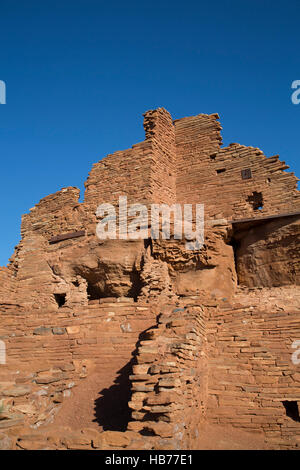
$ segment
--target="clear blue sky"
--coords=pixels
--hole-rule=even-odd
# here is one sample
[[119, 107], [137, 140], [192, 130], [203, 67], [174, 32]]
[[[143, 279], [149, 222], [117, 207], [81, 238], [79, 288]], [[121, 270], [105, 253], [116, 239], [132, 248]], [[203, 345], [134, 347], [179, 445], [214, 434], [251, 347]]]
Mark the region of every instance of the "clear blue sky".
[[125, 149], [144, 139], [141, 113], [161, 105], [170, 111], [174, 119], [194, 114], [219, 112], [221, 119], [224, 144], [235, 142], [259, 147], [269, 156], [278, 153], [300, 177], [299, 143], [300, 106], [291, 103], [291, 82], [300, 78], [299, 25], [300, 0], [280, 1], [247, 0], [183, 1], [153, 1], [49, 0], [0, 0], [0, 78], [7, 84], [7, 105], [0, 105], [1, 198], [2, 228], [0, 235], [0, 265], [6, 264], [20, 238], [21, 215], [45, 196], [67, 186], [78, 186], [83, 192], [83, 183], [94, 162], [115, 151]]

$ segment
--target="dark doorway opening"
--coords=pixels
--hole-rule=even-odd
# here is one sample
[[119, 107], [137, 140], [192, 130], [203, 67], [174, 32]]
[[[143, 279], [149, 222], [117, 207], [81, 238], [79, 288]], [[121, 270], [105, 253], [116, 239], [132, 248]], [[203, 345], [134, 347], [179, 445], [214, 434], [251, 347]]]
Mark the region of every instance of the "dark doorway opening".
[[111, 431], [119, 431], [123, 432], [126, 431], [131, 415], [131, 411], [128, 406], [128, 402], [130, 401], [131, 393], [131, 384], [129, 376], [132, 372], [133, 359], [119, 370], [113, 384], [108, 388], [104, 388], [99, 392], [99, 396], [94, 403], [95, 417], [94, 422], [96, 422], [102, 427], [104, 431], [110, 430]]
[[54, 294], [54, 297], [56, 302], [58, 306], [59, 307], [63, 307], [61, 306], [65, 305], [66, 299], [66, 294], [64, 293], [60, 294]]
[[117, 374], [112, 384], [109, 388], [105, 388], [100, 391], [98, 396], [94, 403], [95, 418], [94, 421], [106, 431], [126, 431], [128, 424], [131, 420], [132, 411], [127, 404], [130, 400], [132, 392], [132, 383], [129, 377], [132, 373], [132, 366], [137, 363], [137, 357], [138, 349], [142, 341], [148, 338], [148, 331], [154, 327], [152, 327], [140, 333], [138, 340], [132, 353], [132, 358], [120, 369], [118, 369]]
[[299, 409], [298, 402], [296, 401], [282, 401], [284, 407], [286, 411], [286, 416], [290, 417], [293, 421], [300, 422]]
[[105, 297], [111, 297], [111, 295], [103, 295], [103, 293], [100, 288], [96, 285], [89, 282], [87, 282], [87, 290], [88, 300], [96, 300]]
[[135, 269], [134, 268], [130, 276], [131, 284], [131, 288], [128, 293], [127, 297], [132, 298], [133, 298], [136, 303], [141, 292], [142, 286], [143, 285], [140, 276], [140, 271], [138, 271]]

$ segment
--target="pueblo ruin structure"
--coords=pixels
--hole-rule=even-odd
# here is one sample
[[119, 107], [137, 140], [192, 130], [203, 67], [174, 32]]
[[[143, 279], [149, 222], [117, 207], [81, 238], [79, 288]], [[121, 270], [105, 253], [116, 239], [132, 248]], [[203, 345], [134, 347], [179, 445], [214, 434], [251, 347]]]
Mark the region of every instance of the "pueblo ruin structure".
[[[0, 269], [0, 344], [6, 351], [6, 361], [0, 365], [0, 449], [205, 449], [204, 437], [212, 428], [216, 436], [206, 448], [231, 448], [225, 436], [244, 436], [236, 448], [294, 449], [300, 446], [300, 352], [300, 295], [299, 232], [300, 198], [295, 174], [284, 171], [289, 167], [276, 156], [267, 158], [260, 149], [235, 143], [223, 148], [218, 115], [199, 115], [173, 121], [166, 109], [160, 108], [144, 114], [145, 140], [124, 151], [115, 152], [94, 165], [86, 181], [84, 201], [79, 203], [79, 190], [71, 186], [44, 198], [22, 218], [21, 239], [7, 267]], [[203, 247], [197, 251], [186, 250], [184, 240], [171, 239], [99, 240], [96, 235], [96, 207], [103, 202], [117, 205], [121, 195], [127, 195], [129, 203], [205, 204], [205, 238]]]

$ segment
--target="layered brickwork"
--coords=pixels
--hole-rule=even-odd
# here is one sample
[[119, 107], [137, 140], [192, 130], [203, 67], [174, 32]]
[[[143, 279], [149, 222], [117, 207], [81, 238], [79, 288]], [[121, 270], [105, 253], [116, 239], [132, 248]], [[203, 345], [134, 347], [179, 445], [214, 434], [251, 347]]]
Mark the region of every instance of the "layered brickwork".
[[[297, 179], [277, 157], [266, 158], [259, 149], [234, 144], [222, 149], [218, 115], [200, 115], [174, 121], [166, 110], [161, 108], [144, 113], [146, 140], [122, 152], [116, 152], [95, 164], [87, 180], [84, 202], [79, 203], [79, 189], [70, 187], [42, 199], [22, 220], [22, 238], [7, 268], [0, 268], [0, 341], [5, 342], [7, 363], [0, 365], [0, 399], [5, 408], [0, 413], [0, 448], [108, 448], [181, 449], [199, 448], [203, 443], [205, 423], [257, 432], [274, 448], [296, 448], [299, 442], [299, 373], [296, 364], [291, 362], [291, 343], [300, 339], [299, 318], [299, 219], [300, 203]], [[142, 240], [99, 240], [96, 234], [96, 207], [103, 202], [118, 206], [119, 196], [128, 195], [128, 203], [205, 204], [205, 236], [203, 248], [195, 251], [188, 250], [184, 240], [151, 239], [151, 232]], [[129, 407], [134, 411], [128, 429]], [[239, 284], [256, 288], [252, 290], [238, 288]], [[131, 397], [129, 375], [132, 385]]]
[[12, 302], [12, 303], [16, 301], [15, 296], [16, 288], [17, 288], [15, 280], [12, 269], [10, 269], [6, 267], [1, 267], [0, 270], [0, 298], [1, 304], [7, 302]]
[[84, 229], [83, 220], [80, 224], [80, 204], [78, 203], [79, 195], [79, 191], [77, 188], [69, 187], [61, 190], [54, 194], [45, 197], [35, 206], [31, 210], [29, 214], [25, 214], [22, 219], [21, 233], [23, 238], [27, 236], [30, 233], [41, 234], [47, 238], [47, 239], [59, 233], [69, 232]]
[[[130, 259], [131, 265], [120, 260], [121, 266], [108, 267], [109, 262], [104, 264], [94, 253], [100, 244], [95, 234], [97, 222], [95, 211], [100, 202], [111, 202], [117, 205], [120, 195], [127, 195], [130, 202], [163, 202], [169, 204], [176, 202], [204, 203], [206, 219], [225, 217], [232, 219], [245, 217], [256, 218], [271, 214], [291, 211], [296, 212], [299, 208], [299, 193], [296, 189], [296, 177], [283, 171], [286, 166], [274, 157], [268, 159], [257, 149], [233, 144], [225, 149], [220, 149], [220, 126], [217, 115], [200, 115], [175, 121], [174, 126], [168, 111], [159, 109], [145, 113], [146, 140], [124, 152], [117, 152], [97, 163], [91, 172], [86, 184], [85, 202], [78, 204], [79, 190], [75, 188], [68, 188], [42, 199], [22, 220], [22, 240], [12, 258], [11, 268], [18, 282], [16, 298], [21, 291], [22, 301], [30, 308], [47, 305], [56, 310], [53, 294], [65, 294], [67, 305], [85, 304], [90, 293], [89, 289], [102, 295], [138, 295], [143, 287], [139, 278], [145, 283], [152, 277], [141, 273], [143, 261], [140, 247]], [[202, 285], [213, 291], [217, 288], [215, 281], [219, 282], [216, 266], [220, 262], [210, 263], [204, 259], [216, 258], [213, 246], [205, 247], [198, 255], [190, 254], [175, 243], [170, 251], [171, 255], [159, 253], [160, 260], [168, 263], [166, 277], [170, 276], [173, 293], [181, 295], [189, 286]], [[85, 233], [77, 239], [61, 241], [52, 246], [48, 241], [73, 232]], [[228, 277], [227, 289], [231, 291], [235, 284], [235, 276], [230, 266], [221, 276]], [[241, 179], [243, 170], [250, 171], [251, 178]], [[75, 281], [81, 285], [79, 292], [72, 286]], [[206, 233], [211, 226], [211, 220], [206, 220]], [[149, 289], [144, 285], [143, 293], [149, 294]], [[224, 249], [230, 255], [228, 246], [224, 245]], [[200, 262], [195, 259], [200, 255]], [[65, 260], [61, 266], [61, 258]], [[84, 290], [88, 291], [85, 297]]]
[[[104, 378], [109, 377], [104, 384], [111, 387], [122, 369], [130, 364], [141, 332], [155, 324], [155, 313], [143, 304], [135, 304], [129, 301], [117, 301], [108, 298], [107, 302], [92, 304], [85, 308], [71, 311], [67, 308], [61, 308], [59, 313], [53, 316], [52, 312], [39, 314], [32, 312], [29, 316], [27, 311], [7, 310], [2, 319], [0, 334], [6, 345], [7, 361], [5, 367], [1, 366], [0, 385], [0, 398], [7, 414], [0, 419], [0, 429], [7, 430], [21, 424], [33, 429], [50, 424], [61, 407], [64, 400], [70, 397], [73, 388], [84, 378], [93, 373]], [[125, 407], [127, 405], [125, 394]]]
[[[290, 167], [280, 160], [277, 155], [267, 158], [259, 148], [247, 147], [237, 144], [232, 144], [228, 147], [220, 150], [210, 163], [214, 174], [214, 178], [217, 182], [217, 186], [215, 195], [219, 199], [208, 201], [212, 206], [218, 203], [222, 208], [222, 214], [230, 219], [238, 219], [250, 217], [255, 217], [300, 211], [300, 196], [297, 187], [297, 179], [293, 173], [289, 173], [284, 171]], [[251, 172], [251, 178], [243, 179], [242, 171], [249, 169]], [[226, 170], [219, 173], [216, 173], [221, 170]], [[255, 197], [255, 193], [260, 196]], [[218, 197], [222, 194], [222, 198]]]
[[[78, 188], [67, 188], [44, 198], [23, 218], [22, 231], [23, 238], [30, 232], [39, 233], [49, 238], [62, 233], [89, 229], [91, 224], [95, 223], [95, 211], [99, 203], [118, 203], [119, 196], [127, 195], [130, 202], [146, 203], [153, 202], [171, 204], [176, 202], [203, 203], [208, 217], [234, 219], [249, 218], [300, 211], [300, 201], [296, 178], [293, 173], [283, 172], [289, 167], [279, 160], [278, 156], [266, 158], [260, 149], [234, 144], [221, 150], [220, 126], [217, 114], [196, 116], [177, 120], [173, 124], [169, 113], [162, 108], [145, 113], [144, 125], [146, 134], [146, 140], [125, 151], [116, 152], [95, 164], [86, 183], [85, 201], [82, 205], [78, 203], [79, 192]], [[245, 180], [242, 173], [245, 169], [248, 173]]]
[[133, 409], [132, 416], [133, 420], [128, 425], [129, 430], [137, 431], [142, 434], [155, 436], [151, 441], [155, 449], [188, 449], [197, 448], [197, 439], [204, 421], [207, 391], [205, 343], [205, 323], [203, 315], [203, 309], [199, 306], [191, 306], [183, 308], [175, 308], [164, 306], [164, 313], [159, 316], [157, 326], [148, 330], [138, 349], [136, 357], [136, 363], [133, 367], [133, 373], [130, 377], [132, 384], [132, 394], [129, 406]]
[[[219, 117], [217, 114], [209, 115], [200, 114], [200, 115], [177, 120], [174, 122], [175, 128], [177, 163], [177, 176], [176, 185], [178, 202], [183, 203], [207, 203], [206, 199], [203, 195], [215, 192], [215, 181], [211, 179], [211, 174], [208, 173], [206, 167], [209, 162], [210, 155], [214, 154], [219, 151], [222, 140], [220, 133], [221, 127], [218, 121]], [[215, 216], [221, 212], [216, 208]]]
[[171, 116], [162, 108], [145, 113], [144, 127], [146, 134], [146, 138], [151, 144], [153, 151], [153, 155], [151, 165], [151, 202], [171, 205], [176, 202], [176, 162], [175, 131]]
[[176, 160], [174, 127], [169, 113], [162, 108], [145, 113], [144, 124], [147, 139], [143, 142], [135, 145], [130, 149], [122, 152], [117, 152], [107, 157], [94, 165], [86, 183], [85, 204], [95, 210], [99, 203], [107, 203], [118, 204], [119, 196], [127, 195], [129, 203], [139, 203], [162, 202], [166, 203], [175, 202], [176, 196], [175, 182]]
[[[225, 424], [256, 433], [264, 433], [267, 442], [275, 448], [296, 448], [300, 441], [300, 423], [298, 410], [300, 399], [300, 384], [299, 365], [292, 362], [293, 343], [300, 335], [300, 294], [295, 288], [281, 288], [252, 294], [241, 292], [231, 304], [224, 302], [217, 307], [209, 307], [210, 319], [207, 326], [209, 377], [209, 397], [207, 411], [207, 418], [211, 423]], [[289, 414], [289, 406], [297, 408], [295, 415]]]
[[[224, 217], [230, 220], [237, 220], [245, 218], [254, 218], [283, 213], [296, 212], [300, 210], [300, 197], [297, 188], [297, 179], [294, 174], [285, 172], [289, 167], [276, 156], [268, 158], [257, 148], [233, 144], [223, 149], [215, 149], [213, 143], [214, 130], [207, 134], [211, 136], [211, 143], [205, 148], [192, 147], [190, 151], [195, 163], [186, 165], [186, 172], [183, 165], [181, 176], [177, 178], [179, 200], [196, 203], [204, 203], [207, 217]], [[176, 125], [177, 154], [179, 158], [181, 151], [186, 157], [186, 145], [180, 142]], [[241, 173], [246, 170], [250, 170], [250, 177], [243, 179], [243, 174]], [[181, 125], [181, 119], [178, 124], [179, 130]]]
[[[91, 207], [91, 210], [95, 211], [99, 203], [106, 203], [117, 204], [120, 196], [127, 195], [129, 202], [138, 201], [143, 203], [149, 200], [150, 192], [150, 167], [152, 159], [152, 151], [150, 143], [147, 141], [136, 145], [131, 149], [109, 155], [104, 159], [94, 165], [86, 182], [85, 203]], [[133, 181], [131, 186], [127, 187], [127, 180]]]

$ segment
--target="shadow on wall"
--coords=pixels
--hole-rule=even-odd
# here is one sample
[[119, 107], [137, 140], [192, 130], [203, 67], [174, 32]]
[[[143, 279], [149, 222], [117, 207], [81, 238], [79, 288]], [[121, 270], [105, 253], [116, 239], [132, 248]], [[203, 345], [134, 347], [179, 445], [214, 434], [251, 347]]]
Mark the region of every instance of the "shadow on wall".
[[131, 411], [128, 406], [128, 402], [130, 401], [131, 389], [131, 384], [128, 376], [132, 373], [132, 366], [135, 360], [133, 359], [117, 372], [119, 374], [114, 383], [111, 387], [103, 389], [99, 394], [100, 396], [95, 401], [95, 418], [94, 422], [96, 422], [102, 427], [104, 431], [110, 430], [111, 431], [126, 431], [128, 423], [131, 417]]
[[136, 347], [132, 355], [132, 359], [123, 367], [117, 372], [118, 374], [112, 386], [104, 389], [99, 392], [99, 397], [95, 400], [94, 413], [95, 417], [94, 422], [96, 422], [102, 427], [104, 431], [126, 431], [129, 421], [131, 421], [131, 414], [132, 410], [128, 407], [128, 403], [131, 397], [131, 382], [129, 377], [132, 373], [132, 366], [137, 363], [135, 358], [141, 341], [143, 340], [148, 329], [140, 333]]

